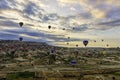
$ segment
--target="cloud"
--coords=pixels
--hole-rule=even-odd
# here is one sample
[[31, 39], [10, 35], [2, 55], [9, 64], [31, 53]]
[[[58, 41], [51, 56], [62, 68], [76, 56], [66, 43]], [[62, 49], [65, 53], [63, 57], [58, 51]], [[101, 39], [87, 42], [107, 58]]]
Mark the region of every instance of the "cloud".
[[[105, 38], [106, 38], [111, 35], [107, 35], [110, 34], [112, 34], [112, 30], [118, 29], [119, 31], [120, 22], [120, 18], [119, 13], [120, 15], [120, 10], [119, 5], [120, 7], [119, 0], [0, 0], [0, 25], [1, 29], [0, 32], [1, 36], [3, 35], [4, 36], [0, 38], [8, 39], [9, 38], [18, 39], [20, 35], [21, 36], [24, 37], [25, 40], [42, 41], [54, 43], [65, 42], [69, 40], [65, 37], [68, 36], [72, 37], [71, 38], [71, 42], [78, 42], [82, 40], [83, 39], [90, 39], [95, 38], [94, 35], [89, 35], [92, 34], [93, 32], [95, 33], [98, 31], [97, 35], [102, 35], [103, 30], [104, 31], [108, 32], [108, 34], [106, 32]], [[19, 27], [18, 23], [22, 21], [24, 23], [23, 27]], [[48, 29], [48, 25], [50, 25], [53, 27], [50, 29]], [[65, 28], [65, 30], [61, 30], [64, 28]], [[74, 26], [74, 30], [73, 28]]]
[[107, 13], [106, 17], [108, 18], [115, 19], [120, 19], [120, 14], [119, 16], [120, 12], [120, 8], [118, 7], [114, 7], [112, 8], [108, 11], [107, 11], [106, 15]]
[[22, 11], [29, 15], [35, 15], [40, 14], [38, 13], [45, 11], [43, 9], [39, 9], [41, 8], [34, 3], [30, 2], [24, 7], [26, 8]]
[[0, 9], [9, 9], [11, 7], [9, 6], [8, 5], [7, 0], [0, 0]]
[[18, 25], [18, 23], [11, 21], [7, 20], [9, 21], [5, 20], [7, 21], [0, 21], [0, 26], [4, 27], [2, 26], [13, 27], [17, 27]]
[[111, 25], [111, 27], [120, 26], [120, 19], [116, 19], [118, 20], [113, 20], [111, 21], [98, 23], [98, 25], [101, 25], [110, 27]]

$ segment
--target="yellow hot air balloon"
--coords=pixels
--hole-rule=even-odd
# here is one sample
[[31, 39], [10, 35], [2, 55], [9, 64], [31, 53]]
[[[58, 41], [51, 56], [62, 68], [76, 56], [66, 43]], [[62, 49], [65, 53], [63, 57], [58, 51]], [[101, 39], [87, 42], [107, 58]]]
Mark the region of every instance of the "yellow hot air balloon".
[[106, 55], [106, 51], [104, 51], [101, 53], [105, 56]]

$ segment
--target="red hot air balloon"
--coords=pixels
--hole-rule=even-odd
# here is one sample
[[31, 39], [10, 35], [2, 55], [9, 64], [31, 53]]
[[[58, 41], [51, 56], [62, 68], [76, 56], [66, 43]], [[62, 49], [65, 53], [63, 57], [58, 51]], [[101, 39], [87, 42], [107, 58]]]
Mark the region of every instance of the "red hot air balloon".
[[88, 40], [84, 40], [83, 43], [86, 47], [88, 43]]
[[23, 22], [19, 22], [20, 27], [22, 27], [23, 26]]

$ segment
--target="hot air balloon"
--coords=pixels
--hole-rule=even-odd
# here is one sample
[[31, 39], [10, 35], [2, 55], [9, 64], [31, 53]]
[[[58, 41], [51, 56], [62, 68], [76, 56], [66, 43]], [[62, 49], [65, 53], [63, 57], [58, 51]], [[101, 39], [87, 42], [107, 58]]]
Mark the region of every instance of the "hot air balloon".
[[106, 55], [106, 51], [103, 51], [102, 54], [105, 55]]
[[3, 48], [0, 48], [0, 52], [2, 49]]
[[102, 43], [104, 41], [102, 38]]
[[116, 80], [116, 78], [114, 77], [112, 77], [112, 80]]
[[21, 37], [20, 36], [19, 41], [22, 41], [24, 39]]
[[23, 26], [23, 22], [19, 22], [20, 27], [22, 27]]
[[67, 44], [68, 45], [69, 45], [68, 41]]
[[64, 30], [65, 30], [65, 28], [61, 29]]
[[116, 48], [119, 49], [119, 47]]
[[88, 42], [88, 40], [84, 40], [83, 43], [85, 47], [87, 46]]
[[50, 54], [54, 54], [55, 53], [55, 49], [51, 49]]
[[73, 60], [70, 61], [71, 66], [72, 65], [76, 65], [77, 61], [73, 59]]
[[67, 38], [70, 39], [70, 37]]
[[72, 29], [74, 30], [76, 28], [73, 27]]
[[51, 26], [49, 24], [48, 28], [51, 29]]
[[96, 40], [93, 41], [96, 42]]
[[108, 47], [110, 45], [107, 44], [106, 46]]
[[78, 47], [78, 44], [76, 44], [76, 47]]

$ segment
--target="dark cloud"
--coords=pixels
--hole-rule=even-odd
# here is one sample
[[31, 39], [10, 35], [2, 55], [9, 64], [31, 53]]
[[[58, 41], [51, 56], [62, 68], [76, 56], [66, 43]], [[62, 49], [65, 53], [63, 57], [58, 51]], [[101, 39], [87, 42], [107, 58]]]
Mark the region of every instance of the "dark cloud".
[[4, 32], [1, 32], [0, 36], [3, 36], [1, 37], [0, 38], [1, 39], [11, 39], [9, 40], [13, 39], [11, 40], [18, 38], [18, 35], [16, 34], [11, 34], [7, 32], [8, 33]]
[[14, 9], [12, 8], [17, 6], [17, 2], [16, 2], [13, 0], [0, 0], [0, 9], [4, 10], [7, 9]]
[[43, 15], [43, 17], [41, 17], [42, 21], [45, 22], [50, 21], [59, 20], [60, 17], [56, 14], [54, 13], [50, 13], [52, 14]]
[[104, 22], [98, 23], [98, 25], [102, 25], [108, 27], [106, 26], [110, 27], [109, 26], [115, 27], [113, 26], [120, 26], [120, 19], [116, 19], [118, 20], [113, 20], [108, 22]]
[[0, 19], [8, 19], [6, 17], [0, 16]]
[[18, 23], [11, 21], [7, 20], [5, 21], [0, 21], [0, 26], [4, 26], [13, 27], [17, 27], [18, 25]]
[[92, 14], [89, 12], [83, 12], [85, 13], [80, 13], [79, 16], [80, 17], [84, 19], [91, 19], [92, 18]]
[[79, 32], [85, 31], [89, 29], [87, 24], [83, 24], [81, 25], [77, 25], [73, 26], [74, 28], [74, 30], [72, 31]]
[[14, 18], [3, 17], [5, 16], [0, 16], [0, 19], [7, 20], [5, 19], [10, 20], [18, 20]]
[[92, 28], [89, 28], [89, 24], [84, 24], [80, 25], [76, 23], [76, 24], [73, 23], [71, 27], [70, 24], [68, 28], [66, 28], [64, 29], [68, 32], [72, 32], [75, 33], [87, 31], [88, 30]]
[[110, 8], [112, 9], [106, 13], [106, 17], [108, 18], [117, 19], [119, 18], [120, 20], [120, 8], [118, 7], [112, 7], [114, 8]]
[[11, 34], [18, 34], [16, 35], [20, 34], [23, 34], [25, 32], [21, 29], [22, 30], [18, 30], [14, 29], [15, 30], [2, 30], [3, 32], [7, 32]]
[[29, 1], [28, 5], [26, 5], [24, 10], [22, 11], [25, 13], [29, 15], [36, 15], [37, 13], [41, 14], [39, 13], [45, 11], [42, 9], [34, 3], [30, 2]]
[[4, 9], [2, 10], [6, 9], [10, 9], [10, 5], [9, 7], [7, 0], [0, 0], [0, 9]]
[[82, 39], [77, 38], [73, 38], [69, 37], [71, 38], [69, 39], [64, 36], [65, 37], [61, 37], [57, 35], [48, 35], [45, 37], [49, 39], [54, 41], [52, 42], [63, 42], [72, 41], [70, 42], [75, 41], [82, 41]]
[[30, 26], [35, 26], [32, 24], [28, 24], [28, 23], [25, 25]]

